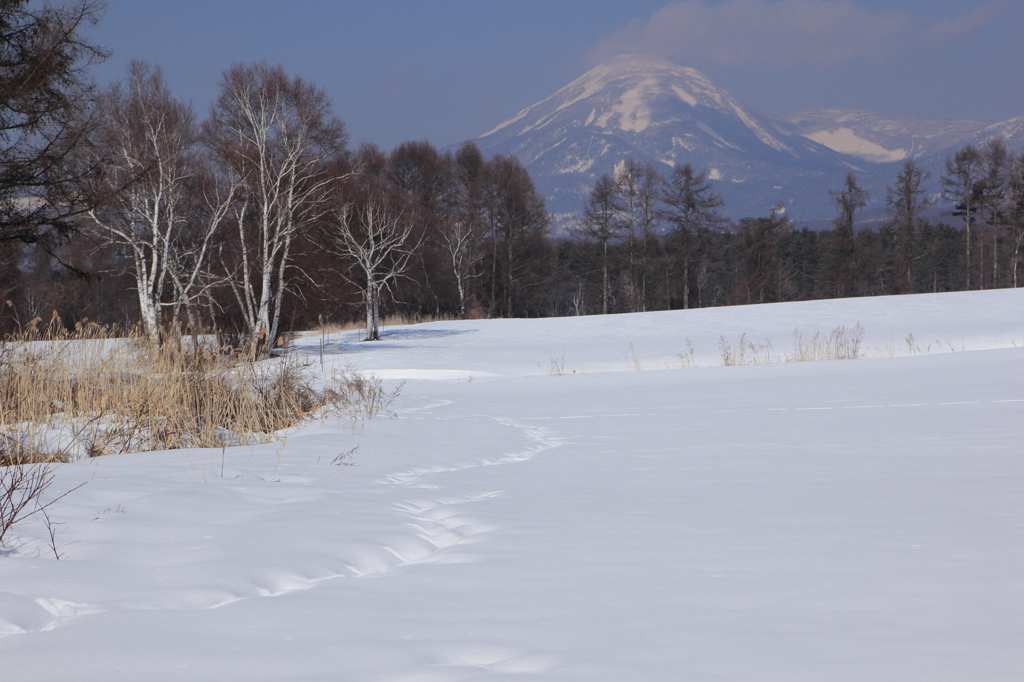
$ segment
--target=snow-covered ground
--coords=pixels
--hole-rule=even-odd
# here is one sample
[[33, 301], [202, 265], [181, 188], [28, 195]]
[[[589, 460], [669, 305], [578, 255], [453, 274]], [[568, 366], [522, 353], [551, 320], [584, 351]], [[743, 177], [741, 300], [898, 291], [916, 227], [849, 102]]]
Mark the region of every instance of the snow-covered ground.
[[[217, 450], [183, 450], [101, 458], [60, 466], [54, 490], [88, 483], [53, 507], [63, 561], [54, 560], [41, 525], [22, 525], [0, 563], [0, 680], [318, 680], [455, 682], [463, 680], [1012, 681], [1024, 677], [1024, 291], [1003, 290], [560, 319], [446, 322], [386, 329], [381, 343], [358, 343], [358, 331], [330, 337], [324, 356], [325, 372], [348, 365], [407, 383], [393, 410], [354, 434], [346, 421], [330, 420], [298, 428], [282, 443]], [[863, 360], [720, 367], [719, 336], [734, 346], [742, 335], [783, 355], [796, 328], [805, 336], [861, 323]], [[320, 336], [306, 336], [297, 348], [320, 370]], [[690, 339], [696, 368], [681, 368]], [[346, 467], [331, 462], [356, 447]]]

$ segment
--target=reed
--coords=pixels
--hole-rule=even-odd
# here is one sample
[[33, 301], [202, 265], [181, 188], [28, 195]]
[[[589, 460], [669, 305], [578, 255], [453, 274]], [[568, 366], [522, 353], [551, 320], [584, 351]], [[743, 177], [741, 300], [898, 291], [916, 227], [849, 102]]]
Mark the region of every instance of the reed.
[[[397, 397], [397, 392], [381, 397], [379, 384], [352, 371], [318, 389], [316, 375], [289, 356], [258, 362], [254, 356], [221, 348], [213, 337], [182, 339], [169, 334], [161, 345], [153, 344], [134, 331], [120, 336], [113, 329], [85, 323], [69, 331], [55, 318], [43, 328], [37, 319], [21, 332], [0, 342], [0, 465], [40, 462], [63, 462], [109, 454], [194, 447], [221, 447], [274, 440], [279, 432], [327, 411], [350, 417], [354, 423], [373, 416]], [[365, 389], [339, 392], [338, 386], [354, 383]], [[360, 398], [374, 403], [368, 410], [359, 406]]]

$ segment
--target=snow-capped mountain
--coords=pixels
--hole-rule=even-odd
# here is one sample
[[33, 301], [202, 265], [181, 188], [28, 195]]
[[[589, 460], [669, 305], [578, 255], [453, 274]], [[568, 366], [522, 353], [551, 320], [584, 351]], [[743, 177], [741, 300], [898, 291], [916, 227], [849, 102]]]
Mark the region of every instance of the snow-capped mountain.
[[979, 144], [995, 135], [1002, 135], [1013, 149], [1024, 149], [1024, 117], [993, 125], [972, 121], [935, 121], [890, 117], [842, 108], [783, 113], [764, 112], [751, 109], [699, 71], [649, 56], [622, 55], [589, 71], [545, 99], [529, 107], [479, 137], [476, 142], [486, 154], [515, 154], [527, 167], [559, 223], [579, 214], [596, 179], [629, 156], [653, 163], [665, 174], [676, 163], [689, 163], [708, 172], [734, 218], [765, 214], [781, 201], [795, 218], [810, 220], [834, 216], [828, 190], [839, 186], [847, 172], [854, 171], [871, 194], [871, 206], [884, 206], [886, 185], [891, 183], [904, 159], [915, 158], [937, 178], [946, 155], [967, 143]]
[[858, 162], [796, 132], [792, 127], [757, 114], [702, 73], [655, 58], [625, 55], [592, 69], [546, 99], [531, 106], [481, 136], [477, 141], [485, 153], [513, 153], [526, 164], [555, 215], [577, 213], [597, 178], [628, 156], [655, 163], [663, 172], [684, 161], [708, 170], [735, 215], [766, 214], [775, 203], [817, 202], [827, 204], [829, 198], [805, 194], [803, 187], [827, 183], [829, 178], [857, 169]]

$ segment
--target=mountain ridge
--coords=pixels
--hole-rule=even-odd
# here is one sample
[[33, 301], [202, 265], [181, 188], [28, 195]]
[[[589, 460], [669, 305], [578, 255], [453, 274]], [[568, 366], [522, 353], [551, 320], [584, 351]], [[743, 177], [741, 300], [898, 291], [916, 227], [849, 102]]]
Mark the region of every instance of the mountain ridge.
[[515, 154], [529, 170], [559, 225], [578, 215], [596, 179], [627, 157], [651, 162], [665, 174], [673, 164], [687, 162], [706, 171], [726, 201], [726, 211], [736, 217], [765, 214], [779, 202], [797, 219], [818, 220], [833, 216], [828, 189], [839, 186], [846, 172], [854, 171], [872, 195], [870, 206], [884, 206], [885, 190], [904, 159], [914, 158], [935, 176], [949, 151], [1000, 133], [1013, 149], [1024, 148], [1024, 117], [989, 125], [975, 121], [939, 121], [886, 116], [858, 110], [834, 108], [775, 113], [751, 108], [698, 70], [644, 55], [622, 55], [590, 70], [546, 98], [528, 106], [475, 139], [485, 154]]

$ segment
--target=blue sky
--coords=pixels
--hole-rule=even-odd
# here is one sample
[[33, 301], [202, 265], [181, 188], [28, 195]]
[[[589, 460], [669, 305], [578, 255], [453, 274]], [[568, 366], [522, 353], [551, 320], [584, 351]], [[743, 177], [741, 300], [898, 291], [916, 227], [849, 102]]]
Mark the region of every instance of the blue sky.
[[605, 57], [622, 51], [649, 52], [701, 70], [753, 108], [780, 110], [828, 107], [858, 108], [890, 115], [995, 122], [1024, 114], [1024, 2], [1013, 0], [689, 0], [673, 3], [648, 0], [245, 0], [111, 0], [103, 23], [90, 33], [95, 41], [115, 54], [94, 72], [100, 84], [122, 77], [132, 58], [160, 65], [177, 97], [190, 100], [202, 117], [217, 91], [220, 74], [232, 63], [266, 59], [325, 88], [356, 142], [369, 141], [388, 149], [406, 139], [427, 139], [440, 147], [472, 138], [561, 87]]

